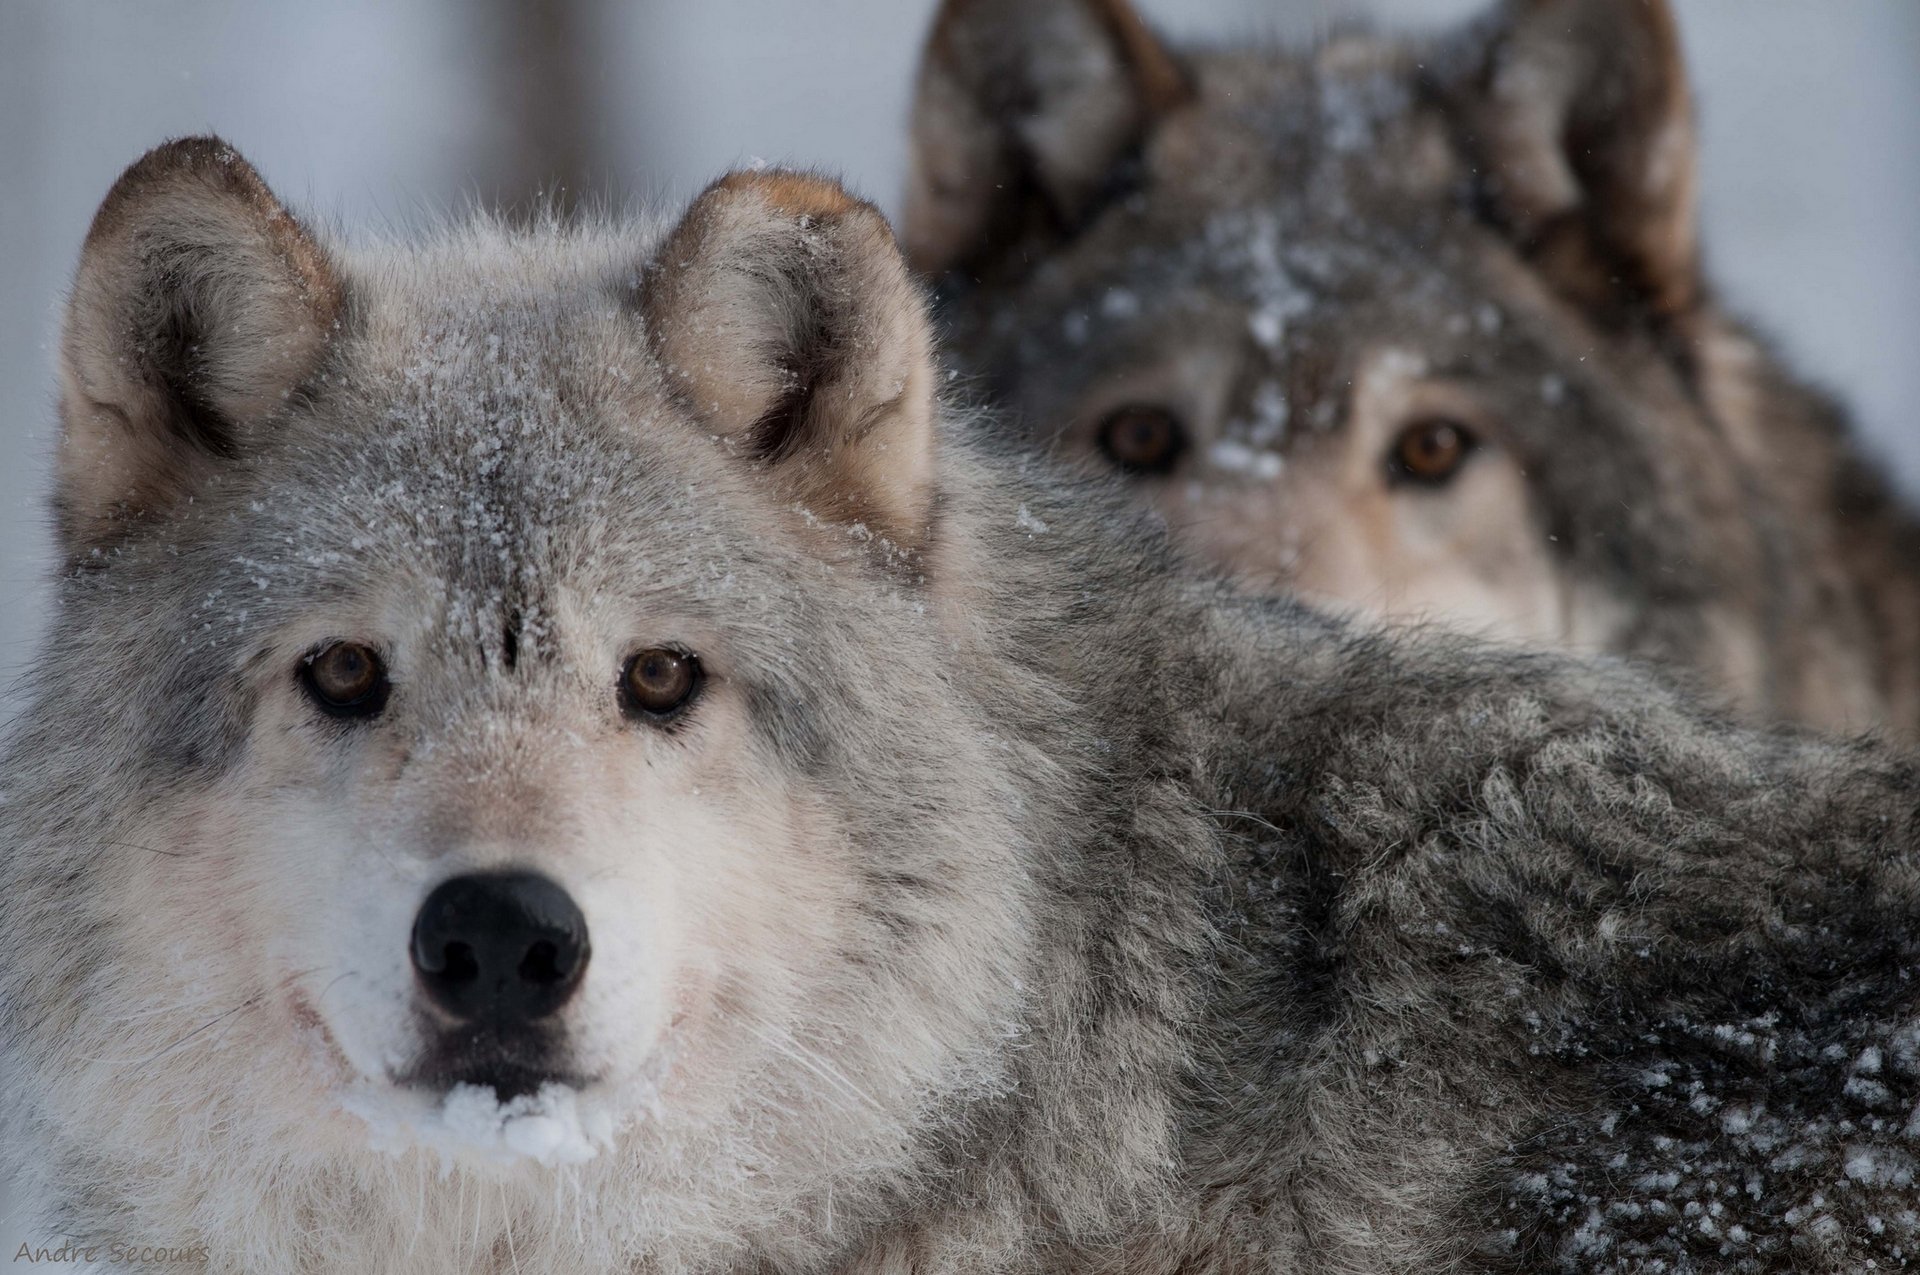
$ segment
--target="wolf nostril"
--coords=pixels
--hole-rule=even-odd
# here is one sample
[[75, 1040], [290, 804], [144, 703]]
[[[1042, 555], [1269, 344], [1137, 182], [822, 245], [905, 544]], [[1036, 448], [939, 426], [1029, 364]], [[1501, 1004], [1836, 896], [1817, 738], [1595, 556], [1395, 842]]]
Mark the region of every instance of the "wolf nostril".
[[476, 979], [479, 974], [479, 964], [469, 944], [455, 941], [447, 944], [442, 950], [440, 967], [432, 972], [448, 982], [467, 982]]
[[527, 1023], [553, 1013], [570, 998], [580, 982], [590, 954], [585, 918], [565, 891], [545, 877], [527, 871], [460, 876], [442, 883], [429, 894], [416, 916], [410, 948], [418, 979], [429, 1000], [458, 1019], [506, 1026]]
[[562, 967], [562, 959], [555, 943], [542, 940], [530, 947], [520, 963], [519, 974], [522, 979], [535, 983], [553, 983], [564, 979], [570, 971]]

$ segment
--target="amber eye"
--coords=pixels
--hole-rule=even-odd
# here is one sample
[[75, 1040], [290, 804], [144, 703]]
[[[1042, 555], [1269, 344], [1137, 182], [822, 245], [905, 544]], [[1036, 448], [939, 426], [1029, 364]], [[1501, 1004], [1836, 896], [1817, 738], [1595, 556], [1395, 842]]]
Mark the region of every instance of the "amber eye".
[[1404, 429], [1395, 442], [1388, 459], [1389, 476], [1399, 481], [1431, 485], [1443, 484], [1454, 475], [1477, 444], [1475, 437], [1464, 425], [1443, 416], [1418, 421]]
[[702, 680], [699, 662], [693, 655], [665, 648], [650, 648], [631, 656], [624, 669], [620, 686], [623, 702], [630, 713], [646, 718], [658, 720], [676, 716], [698, 691]]
[[387, 701], [390, 687], [383, 661], [376, 650], [362, 643], [339, 641], [319, 647], [305, 659], [299, 670], [300, 680], [308, 696], [326, 713], [340, 717], [370, 717], [379, 713]]
[[1137, 474], [1165, 474], [1173, 468], [1187, 446], [1187, 433], [1179, 417], [1166, 408], [1147, 404], [1135, 404], [1121, 407], [1107, 415], [1101, 423], [1098, 440], [1102, 452], [1124, 471]]

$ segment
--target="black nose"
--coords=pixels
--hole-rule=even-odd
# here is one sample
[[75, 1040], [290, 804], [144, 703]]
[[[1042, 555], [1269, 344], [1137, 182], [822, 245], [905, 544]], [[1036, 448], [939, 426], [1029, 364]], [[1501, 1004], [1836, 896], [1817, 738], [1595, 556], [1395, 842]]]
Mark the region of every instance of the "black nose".
[[590, 955], [586, 919], [565, 891], [547, 878], [530, 872], [505, 872], [452, 878], [433, 890], [420, 908], [412, 933], [411, 954], [421, 985], [436, 1005], [462, 1020], [509, 1026], [533, 1021], [555, 1012], [579, 986]]

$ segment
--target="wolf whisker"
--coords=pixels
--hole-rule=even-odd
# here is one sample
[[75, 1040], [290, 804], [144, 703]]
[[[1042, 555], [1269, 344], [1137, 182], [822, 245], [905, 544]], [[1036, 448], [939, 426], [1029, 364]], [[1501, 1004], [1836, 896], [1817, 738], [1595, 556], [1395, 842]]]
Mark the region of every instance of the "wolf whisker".
[[502, 1212], [502, 1220], [512, 1268], [517, 1274], [520, 1270], [513, 1233], [512, 1218], [513, 1208], [508, 1198], [505, 1185], [501, 1184], [499, 1189]]
[[750, 1020], [742, 1020], [743, 1025], [764, 1043], [805, 1067], [823, 1079], [838, 1087], [849, 1096], [865, 1103], [884, 1115], [886, 1109], [875, 1097], [861, 1089], [841, 1073], [786, 1032], [781, 1032], [777, 1035]]
[[324, 967], [314, 967], [288, 976], [272, 987], [266, 988], [213, 1018], [137, 1064], [143, 1067], [149, 1065], [189, 1042], [208, 1030], [260, 1002], [273, 992], [281, 990], [300, 978], [317, 971]]
[[167, 850], [134, 842], [111, 840], [103, 840], [98, 843], [103, 847], [115, 847], [142, 850], [150, 853], [167, 857], [178, 858], [190, 857], [183, 852]]

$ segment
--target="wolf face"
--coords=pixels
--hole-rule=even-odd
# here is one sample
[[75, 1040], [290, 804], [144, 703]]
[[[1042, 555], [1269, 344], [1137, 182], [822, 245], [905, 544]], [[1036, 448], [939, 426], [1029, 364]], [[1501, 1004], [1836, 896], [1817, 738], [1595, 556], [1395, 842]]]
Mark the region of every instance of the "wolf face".
[[1884, 543], [1885, 497], [1841, 449], [1834, 415], [1713, 309], [1699, 274], [1692, 116], [1674, 21], [1664, 5], [1557, 0], [1507, 4], [1484, 24], [1431, 48], [1352, 33], [1308, 53], [1164, 49], [1121, 1], [1066, 0], [1030, 5], [954, 1], [943, 9], [928, 45], [916, 109], [905, 237], [915, 264], [942, 279], [956, 352], [1035, 437], [1089, 465], [1119, 472], [1204, 557], [1258, 587], [1284, 586], [1333, 607], [1391, 619], [1436, 618], [1507, 638], [1655, 656], [1690, 669], [1752, 710], [1854, 725], [1909, 717], [1905, 664], [1872, 596], [1906, 576], [1882, 548], [1856, 578], [1842, 543]]
[[[775, 1216], [821, 1186], [853, 1196], [906, 1152], [921, 1112], [956, 1092], [1001, 1084], [988, 1050], [1018, 1006], [1028, 886], [991, 752], [996, 734], [926, 675], [942, 636], [912, 591], [931, 505], [932, 397], [926, 323], [885, 225], [871, 209], [811, 179], [769, 174], [717, 184], [670, 237], [584, 230], [518, 237], [482, 225], [419, 251], [348, 253], [323, 244], [285, 212], [243, 160], [215, 140], [158, 149], [121, 178], [89, 235], [66, 332], [59, 508], [71, 565], [35, 708], [10, 758], [6, 1005], [66, 1005], [53, 1022], [12, 1022], [11, 1082], [62, 1166], [59, 1194], [84, 1200], [89, 1179], [148, 1178], [161, 1215], [255, 1242], [250, 1266], [292, 1270], [308, 1195], [271, 1195], [301, 1157], [330, 1168], [303, 1189], [368, 1196], [363, 1253], [381, 1252], [396, 1162], [368, 1148], [427, 1148], [461, 1175], [494, 1175], [466, 1221], [497, 1212], [532, 1245], [553, 1190], [530, 1161], [587, 1161], [575, 1188], [620, 1181], [625, 1209], [595, 1233], [615, 1249], [656, 1232], [692, 1249], [719, 1243], [716, 1216]], [[435, 1260], [472, 1267], [456, 1237], [438, 1236]]]

